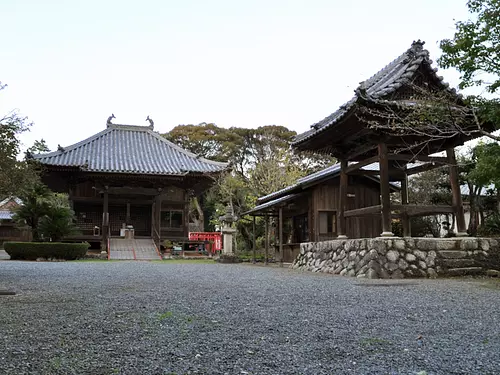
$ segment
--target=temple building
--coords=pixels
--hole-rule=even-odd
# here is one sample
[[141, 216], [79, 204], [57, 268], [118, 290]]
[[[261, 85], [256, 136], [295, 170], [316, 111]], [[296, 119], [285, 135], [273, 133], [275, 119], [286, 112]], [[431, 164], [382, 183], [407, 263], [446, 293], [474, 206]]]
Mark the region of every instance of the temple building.
[[178, 241], [187, 240], [189, 227], [188, 217], [190, 198], [199, 195], [213, 184], [215, 178], [228, 169], [228, 164], [205, 159], [174, 144], [155, 132], [150, 119], [150, 126], [137, 126], [112, 124], [110, 116], [104, 130], [86, 139], [67, 147], [58, 147], [57, 151], [33, 156], [43, 167], [43, 181], [53, 191], [68, 193], [70, 201], [75, 212], [80, 233], [72, 239], [100, 243], [103, 249], [107, 247], [109, 237], [122, 236], [127, 228], [133, 228], [135, 238], [153, 239], [157, 246], [164, 240]]

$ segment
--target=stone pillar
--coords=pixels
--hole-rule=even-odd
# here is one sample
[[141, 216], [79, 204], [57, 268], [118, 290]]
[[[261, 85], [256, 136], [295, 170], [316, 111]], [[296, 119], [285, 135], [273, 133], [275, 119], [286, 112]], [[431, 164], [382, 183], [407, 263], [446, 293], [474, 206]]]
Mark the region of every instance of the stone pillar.
[[[404, 179], [401, 182], [401, 201], [402, 205], [408, 205], [408, 177], [405, 171]], [[403, 231], [403, 236], [406, 237], [411, 237], [411, 224], [410, 219], [406, 211], [406, 209], [403, 213], [402, 219]]]
[[232, 228], [226, 223], [224, 223], [224, 225], [221, 232], [222, 232], [223, 236], [223, 254], [233, 254], [233, 236], [236, 232], [236, 229]]
[[449, 174], [452, 193], [452, 202], [454, 210], [456, 216], [457, 230], [457, 237], [463, 237], [467, 236], [464, 212], [458, 174], [458, 168], [454, 148], [449, 148], [446, 150], [449, 166]]
[[388, 153], [387, 145], [384, 143], [380, 143], [378, 147], [380, 178], [381, 197], [382, 213], [382, 230], [381, 237], [391, 237], [395, 235], [392, 232], [392, 222], [390, 204], [389, 170]]

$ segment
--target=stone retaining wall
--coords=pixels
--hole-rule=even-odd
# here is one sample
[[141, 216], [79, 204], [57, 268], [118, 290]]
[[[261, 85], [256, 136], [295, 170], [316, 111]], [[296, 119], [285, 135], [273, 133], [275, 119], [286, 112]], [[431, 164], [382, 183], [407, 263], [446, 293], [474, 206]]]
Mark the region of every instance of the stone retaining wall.
[[423, 277], [435, 278], [439, 275], [446, 276], [473, 274], [482, 274], [499, 275], [500, 263], [500, 248], [498, 239], [480, 238], [451, 238], [447, 239], [423, 238], [396, 238], [387, 238], [335, 240], [321, 242], [301, 244], [300, 252], [291, 268], [316, 272], [323, 272], [342, 275], [371, 278], [390, 278]]

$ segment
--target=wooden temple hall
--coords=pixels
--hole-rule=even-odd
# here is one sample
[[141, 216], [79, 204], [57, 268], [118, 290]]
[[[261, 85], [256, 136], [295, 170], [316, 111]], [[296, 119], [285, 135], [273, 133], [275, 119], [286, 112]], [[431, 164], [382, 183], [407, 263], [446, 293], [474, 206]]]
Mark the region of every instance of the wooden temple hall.
[[[325, 240], [324, 234], [329, 233], [331, 238], [393, 236], [392, 225], [393, 219], [402, 220], [404, 236], [410, 236], [410, 217], [434, 214], [455, 214], [459, 236], [467, 235], [454, 148], [479, 135], [470, 110], [459, 95], [445, 83], [432, 66], [428, 51], [423, 48], [424, 42], [415, 41], [408, 50], [366, 81], [360, 83], [353, 98], [343, 105], [338, 110], [314, 125], [306, 132], [297, 136], [291, 146], [302, 151], [310, 151], [328, 154], [338, 158], [338, 178], [329, 182], [335, 184], [335, 190], [329, 190], [330, 197], [314, 198], [301, 200], [302, 210], [296, 204], [291, 207], [288, 203], [292, 197], [276, 194], [277, 200], [268, 200], [269, 196], [261, 198], [257, 207], [248, 214], [266, 216], [278, 212], [280, 216], [293, 216], [308, 212], [309, 236], [302, 238], [302, 242]], [[433, 205], [408, 205], [408, 176], [442, 166], [448, 166], [453, 199], [453, 206]], [[400, 189], [400, 202], [392, 204], [390, 194], [396, 184]], [[367, 190], [374, 194], [374, 180], [369, 181], [367, 177], [377, 178], [377, 193], [371, 198]], [[286, 241], [279, 226], [279, 241], [281, 248]], [[353, 218], [368, 220], [368, 222], [353, 222]], [[428, 117], [420, 116], [427, 111], [432, 111]], [[324, 212], [336, 212], [330, 218]], [[380, 231], [373, 233], [379, 222]], [[362, 225], [361, 229], [354, 230], [355, 225]], [[335, 224], [335, 229], [328, 227]]]
[[228, 168], [228, 164], [208, 160], [191, 153], [172, 143], [154, 131], [152, 120], [149, 126], [137, 126], [112, 124], [110, 116], [104, 130], [82, 141], [67, 147], [59, 147], [57, 151], [32, 156], [43, 165], [43, 181], [54, 191], [67, 193], [76, 215], [79, 232], [73, 239], [100, 243], [105, 249], [109, 237], [123, 236], [126, 228], [133, 228], [135, 237], [152, 238], [158, 246], [162, 240], [180, 241], [188, 239], [189, 222], [188, 217], [190, 198], [200, 194], [212, 184], [215, 177]]

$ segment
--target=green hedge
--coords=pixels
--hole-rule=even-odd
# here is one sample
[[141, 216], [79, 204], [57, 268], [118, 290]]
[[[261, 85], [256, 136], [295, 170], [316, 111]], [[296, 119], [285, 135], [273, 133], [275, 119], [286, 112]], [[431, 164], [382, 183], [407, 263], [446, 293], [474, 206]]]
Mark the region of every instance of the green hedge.
[[7, 242], [3, 245], [5, 250], [9, 255], [12, 260], [36, 260], [37, 258], [75, 260], [73, 259], [83, 258], [87, 252], [87, 249], [91, 246], [87, 243], [68, 243], [46, 242]]

